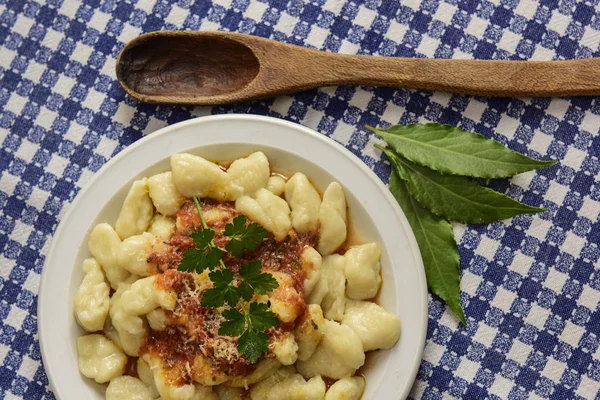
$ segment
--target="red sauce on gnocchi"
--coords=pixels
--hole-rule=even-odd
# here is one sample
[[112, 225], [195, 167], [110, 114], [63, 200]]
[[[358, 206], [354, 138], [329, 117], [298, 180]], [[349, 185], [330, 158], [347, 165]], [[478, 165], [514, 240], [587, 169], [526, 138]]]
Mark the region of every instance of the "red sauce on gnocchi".
[[[218, 335], [218, 330], [223, 317], [215, 309], [201, 306], [202, 292], [213, 286], [205, 274], [200, 275], [176, 271], [184, 252], [195, 245], [189, 235], [203, 226], [193, 201], [186, 201], [176, 215], [176, 228], [169, 242], [169, 250], [151, 254], [147, 261], [156, 264], [159, 276], [156, 282], [157, 286], [177, 295], [176, 309], [167, 312], [168, 322], [166, 328], [160, 331], [150, 329], [140, 350], [141, 357], [146, 354], [160, 359], [168, 381], [177, 386], [195, 382], [212, 383], [225, 381], [232, 377], [247, 376], [258, 367], [237, 352], [237, 338]], [[246, 251], [240, 259], [224, 254], [223, 260], [228, 269], [237, 274], [241, 265], [256, 259], [261, 261], [263, 271], [284, 273], [290, 277], [280, 281], [280, 287], [272, 294], [301, 316], [306, 308], [304, 297], [304, 281], [306, 273], [299, 258], [306, 247], [315, 245], [318, 239], [317, 232], [299, 235], [292, 229], [283, 241], [277, 242], [271, 234], [253, 251]], [[223, 248], [230, 239], [218, 233], [239, 214], [232, 203], [203, 200], [201, 206], [207, 225], [218, 232], [214, 238], [215, 246]], [[270, 347], [295, 328], [296, 323], [283, 323], [267, 331]], [[274, 358], [271, 351], [263, 357]], [[286, 290], [290, 286], [296, 290]]]

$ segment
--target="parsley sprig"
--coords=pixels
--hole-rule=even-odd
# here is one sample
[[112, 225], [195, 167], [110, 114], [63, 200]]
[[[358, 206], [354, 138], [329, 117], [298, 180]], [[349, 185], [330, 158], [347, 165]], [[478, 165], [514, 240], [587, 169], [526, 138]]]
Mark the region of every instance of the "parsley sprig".
[[224, 319], [218, 330], [219, 335], [238, 337], [238, 351], [246, 357], [251, 363], [255, 363], [268, 349], [268, 336], [263, 330], [279, 325], [279, 320], [266, 304], [255, 301], [251, 301], [255, 293], [263, 295], [277, 288], [279, 284], [272, 274], [261, 272], [261, 260], [254, 260], [242, 265], [237, 276], [227, 268], [222, 258], [224, 251], [239, 259], [245, 250], [254, 250], [263, 241], [267, 232], [263, 227], [256, 223], [247, 224], [246, 216], [242, 215], [235, 217], [231, 224], [226, 225], [223, 234], [231, 239], [223, 250], [214, 244], [215, 231], [207, 226], [198, 199], [194, 195], [194, 201], [204, 228], [191, 234], [195, 247], [186, 250], [178, 267], [180, 271], [201, 273], [208, 269], [210, 279], [215, 286], [202, 294], [201, 305], [205, 307], [227, 307], [221, 312]]

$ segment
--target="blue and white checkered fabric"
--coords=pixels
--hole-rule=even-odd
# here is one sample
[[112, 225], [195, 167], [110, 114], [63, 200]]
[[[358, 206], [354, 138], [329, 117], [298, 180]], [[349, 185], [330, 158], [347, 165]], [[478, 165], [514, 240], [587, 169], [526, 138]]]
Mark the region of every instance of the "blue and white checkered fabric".
[[477, 399], [600, 399], [600, 98], [536, 99], [489, 99], [389, 88], [327, 88], [260, 102], [213, 108], [166, 107], [141, 104], [126, 96], [114, 78], [115, 59], [125, 43], [141, 33], [162, 29], [221, 30], [242, 32], [333, 52], [412, 57], [551, 60], [599, 56], [600, 10], [597, 0], [372, 0], [368, 1], [316, 0], [309, 3], [299, 0], [142, 1], [54, 0], [42, 1], [0, 0], [0, 398], [54, 399], [41, 363], [37, 332], [37, 295], [44, 258], [58, 222], [78, 192], [107, 160], [139, 138], [169, 124], [197, 116], [228, 112], [264, 114], [284, 118], [311, 127], [345, 145], [386, 180], [390, 169], [374, 145], [379, 142], [363, 125], [384, 126], [395, 123], [439, 121], [482, 133], [532, 157], [558, 159], [558, 166], [491, 184], [494, 188], [529, 204], [548, 208], [547, 212], [481, 226], [454, 226], [461, 253], [462, 301], [469, 322], [462, 328], [437, 298], [430, 298], [428, 339], [421, 368], [410, 397], [429, 399], [454, 398]]

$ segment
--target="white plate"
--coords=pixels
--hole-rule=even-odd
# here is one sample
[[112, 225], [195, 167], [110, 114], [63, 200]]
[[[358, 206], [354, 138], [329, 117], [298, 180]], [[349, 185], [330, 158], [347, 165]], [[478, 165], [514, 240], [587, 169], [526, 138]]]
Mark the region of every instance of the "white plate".
[[87, 247], [88, 234], [95, 223], [106, 222], [114, 224], [128, 188], [133, 180], [169, 169], [169, 156], [178, 152], [192, 152], [214, 161], [232, 160], [261, 149], [268, 157], [272, 168], [280, 172], [304, 172], [321, 191], [332, 181], [337, 180], [344, 188], [348, 199], [350, 218], [364, 240], [379, 242], [382, 249], [383, 286], [379, 296], [381, 305], [400, 317], [402, 325], [401, 338], [393, 349], [374, 353], [369, 359], [365, 372], [367, 384], [363, 399], [401, 399], [408, 395], [420, 363], [426, 335], [427, 317], [427, 291], [423, 266], [416, 241], [405, 217], [395, 200], [380, 179], [359, 159], [335, 142], [305, 127], [278, 119], [246, 115], [222, 115], [195, 119], [169, 126], [136, 142], [111, 160], [99, 171], [85, 189], [81, 191], [58, 227], [42, 273], [38, 307], [38, 324], [42, 356], [51, 386], [59, 400], [103, 399], [104, 387], [80, 375], [77, 367], [76, 338], [83, 333], [73, 318], [73, 298], [82, 279], [81, 263], [89, 254]]

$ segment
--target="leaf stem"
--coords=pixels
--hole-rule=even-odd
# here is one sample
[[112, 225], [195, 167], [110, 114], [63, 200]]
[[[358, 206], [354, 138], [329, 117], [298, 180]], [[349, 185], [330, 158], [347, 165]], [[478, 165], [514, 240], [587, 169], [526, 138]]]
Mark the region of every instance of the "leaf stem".
[[[208, 226], [204, 217], [203, 214], [199, 201], [196, 195], [193, 195], [194, 202], [196, 206], [199, 215], [204, 229], [208, 229]], [[219, 262], [222, 267], [223, 268], [227, 268], [226, 267], [222, 259], [219, 259]], [[212, 247], [216, 247], [214, 240], [211, 240], [210, 244]]]
[[[194, 195], [193, 198], [199, 215], [201, 219], [202, 224], [204, 228], [205, 229], [209, 228], [208, 227], [203, 215], [199, 201], [196, 195]], [[211, 244], [212, 244], [214, 245], [215, 244], [211, 242]]]
[[244, 315], [248, 329], [252, 328], [250, 316], [249, 318], [249, 311], [247, 310], [246, 309], [241, 299], [237, 301]]

